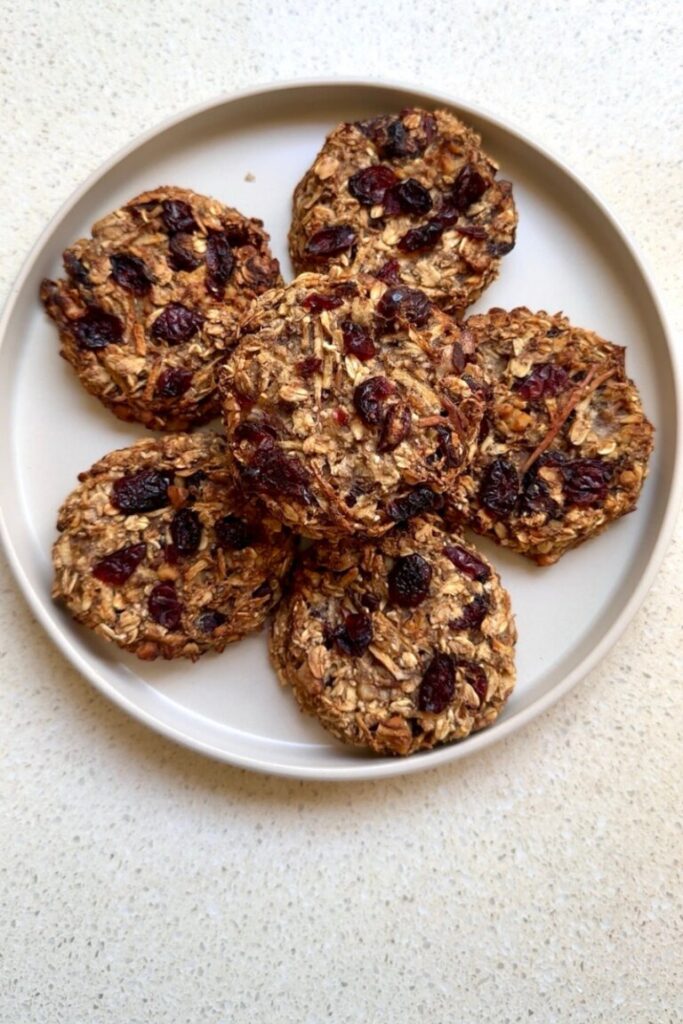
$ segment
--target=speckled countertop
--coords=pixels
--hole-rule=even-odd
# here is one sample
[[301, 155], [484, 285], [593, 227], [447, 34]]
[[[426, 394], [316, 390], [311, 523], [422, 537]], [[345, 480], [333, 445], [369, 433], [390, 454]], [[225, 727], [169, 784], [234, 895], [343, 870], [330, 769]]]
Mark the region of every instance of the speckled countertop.
[[[316, 786], [247, 774], [197, 757], [149, 732], [112, 707], [71, 669], [34, 623], [3, 562], [0, 571], [0, 1021], [4, 1024], [345, 1022], [594, 1022], [658, 1024], [683, 1020], [681, 647], [683, 554], [680, 532], [644, 606], [612, 653], [571, 695], [523, 731], [481, 755], [424, 775], [373, 784]], [[0, 299], [41, 227], [77, 184], [119, 145], [172, 112], [226, 90], [272, 79], [366, 72], [436, 87], [508, 116], [565, 158], [607, 201], [644, 252], [679, 335], [681, 324], [681, 54], [683, 22], [679, 3], [590, 2], [395, 0], [374, 4], [240, 0], [221, 2], [2, 2], [0, 46]]]

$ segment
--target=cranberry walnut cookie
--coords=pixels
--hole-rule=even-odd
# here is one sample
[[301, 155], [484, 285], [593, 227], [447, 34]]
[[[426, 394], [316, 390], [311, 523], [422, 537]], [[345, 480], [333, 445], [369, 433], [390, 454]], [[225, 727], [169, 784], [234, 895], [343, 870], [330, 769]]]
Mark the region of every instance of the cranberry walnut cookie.
[[472, 303], [497, 275], [501, 258], [514, 247], [517, 218], [510, 182], [497, 179], [497, 164], [482, 151], [480, 137], [451, 113], [439, 109], [433, 113], [418, 109], [405, 109], [397, 116], [383, 115], [367, 121], [340, 124], [330, 133], [310, 170], [295, 189], [289, 242], [292, 261], [297, 271], [370, 272], [388, 282], [419, 288], [445, 310], [459, 314]]
[[458, 535], [447, 534], [439, 518], [428, 515], [362, 546], [317, 545], [308, 551], [295, 571], [290, 588], [274, 617], [271, 639], [271, 657], [282, 684], [291, 686], [299, 705], [339, 739], [384, 754], [405, 755], [463, 738], [495, 721], [515, 685], [514, 654], [516, 632], [508, 595], [491, 565]]
[[473, 365], [466, 381], [462, 371], [472, 355], [456, 322], [432, 304], [423, 292], [403, 286], [392, 288], [373, 278], [333, 281], [322, 275], [304, 274], [284, 289], [274, 290], [258, 299], [240, 327], [240, 341], [219, 374], [231, 460], [246, 489], [258, 494], [273, 515], [306, 537], [334, 539], [354, 533], [379, 535], [410, 515], [439, 506], [439, 495], [453, 486], [459, 472], [473, 456], [484, 406], [478, 395], [483, 385]]
[[55, 573], [53, 597], [63, 603], [77, 621], [143, 659], [187, 657], [193, 659], [210, 650], [218, 651], [260, 627], [281, 596], [281, 584], [292, 560], [294, 540], [282, 525], [249, 503], [232, 484], [226, 467], [225, 440], [215, 435], [198, 433], [143, 440], [107, 455], [79, 477], [80, 483], [61, 507], [57, 523], [60, 534], [52, 550]]
[[654, 429], [644, 414], [638, 390], [625, 373], [625, 350], [586, 330], [572, 326], [564, 316], [531, 311], [523, 306], [508, 312], [497, 308], [468, 319], [463, 331], [471, 334], [477, 362], [492, 382], [491, 407], [484, 420], [480, 447], [476, 459], [460, 478], [447, 503], [448, 521], [461, 522], [545, 566], [554, 563], [568, 550], [604, 529], [610, 522], [634, 509], [644, 481], [653, 444]]
[[66, 279], [41, 283], [41, 300], [59, 329], [62, 355], [73, 367], [85, 388], [122, 419], [138, 421], [153, 429], [182, 430], [205, 421], [217, 415], [216, 369], [233, 343], [236, 324], [257, 295], [282, 282], [277, 261], [271, 255], [261, 222], [245, 216], [213, 199], [183, 189], [165, 186], [142, 194], [94, 224], [91, 238], [81, 239], [67, 249], [63, 257]]

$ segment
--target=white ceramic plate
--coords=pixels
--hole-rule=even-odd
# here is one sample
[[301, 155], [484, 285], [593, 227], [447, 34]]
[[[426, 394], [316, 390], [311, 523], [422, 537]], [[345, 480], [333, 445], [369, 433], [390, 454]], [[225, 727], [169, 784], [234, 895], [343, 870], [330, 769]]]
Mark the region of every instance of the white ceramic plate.
[[[98, 170], [62, 208], [31, 252], [0, 324], [0, 500], [2, 533], [14, 572], [37, 617], [68, 659], [107, 696], [137, 718], [182, 743], [236, 765], [286, 775], [314, 778], [367, 778], [415, 771], [466, 756], [521, 726], [565, 692], [599, 660], [619, 636], [646, 593], [672, 529], [679, 480], [680, 406], [672, 347], [652, 287], [634, 251], [600, 202], [557, 160], [498, 119], [443, 97], [397, 86], [363, 83], [307, 83], [266, 88], [209, 104], [182, 115], [139, 138]], [[413, 105], [450, 106], [483, 134], [485, 148], [499, 160], [502, 175], [513, 180], [520, 218], [517, 247], [503, 262], [502, 275], [473, 310], [521, 305], [566, 313], [575, 322], [628, 346], [627, 369], [640, 386], [646, 411], [657, 427], [657, 449], [638, 511], [549, 569], [540, 569], [483, 541], [511, 593], [519, 627], [518, 686], [503, 715], [492, 728], [456, 745], [402, 760], [370, 757], [334, 742], [315, 722], [299, 714], [290, 695], [279, 688], [267, 660], [265, 634], [248, 638], [219, 656], [207, 656], [197, 663], [142, 663], [90, 635], [50, 602], [51, 551], [57, 507], [76, 482], [76, 475], [103, 454], [143, 436], [144, 430], [120, 423], [82, 390], [69, 367], [57, 356], [57, 337], [36, 300], [41, 277], [60, 274], [60, 253], [73, 240], [85, 234], [96, 219], [138, 193], [161, 184], [175, 184], [210, 194], [264, 221], [286, 276], [291, 273], [286, 247], [292, 190], [317, 151], [327, 130], [337, 122]]]

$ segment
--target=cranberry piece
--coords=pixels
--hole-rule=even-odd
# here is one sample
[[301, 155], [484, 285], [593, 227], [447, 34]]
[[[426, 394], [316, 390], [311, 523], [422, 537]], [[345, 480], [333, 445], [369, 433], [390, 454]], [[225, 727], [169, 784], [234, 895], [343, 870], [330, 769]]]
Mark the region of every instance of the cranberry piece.
[[317, 230], [308, 240], [305, 249], [307, 255], [314, 259], [325, 259], [342, 254], [352, 249], [356, 242], [356, 231], [349, 225], [341, 224]]
[[181, 396], [187, 392], [192, 385], [193, 373], [189, 369], [181, 367], [170, 367], [163, 371], [158, 378], [155, 387], [155, 396], [161, 398], [176, 398]]
[[114, 279], [121, 287], [135, 295], [140, 296], [148, 294], [151, 289], [153, 281], [143, 260], [130, 254], [122, 253], [115, 253], [110, 256], [111, 274]]
[[488, 183], [472, 164], [465, 164], [461, 169], [452, 187], [451, 198], [456, 208], [461, 212], [465, 211], [482, 197], [488, 187]]
[[499, 457], [490, 463], [486, 468], [479, 491], [479, 501], [489, 512], [498, 517], [504, 517], [512, 512], [516, 503], [520, 484], [518, 472], [514, 465], [504, 457]]
[[374, 273], [375, 277], [390, 285], [395, 285], [399, 284], [400, 278], [400, 266], [399, 261], [393, 258], [388, 260], [379, 268]]
[[306, 379], [314, 375], [322, 369], [322, 359], [310, 356], [299, 361], [296, 365], [297, 372], [302, 378]]
[[366, 362], [376, 354], [376, 348], [371, 336], [367, 329], [351, 320], [347, 319], [342, 322], [341, 326], [344, 348], [345, 353], [353, 355], [362, 362]]
[[423, 711], [434, 714], [438, 714], [444, 711], [452, 701], [455, 694], [455, 666], [453, 658], [447, 654], [438, 651], [433, 657], [424, 674], [418, 690], [417, 699], [418, 708]]
[[388, 516], [397, 523], [404, 522], [413, 517], [439, 508], [442, 502], [440, 497], [424, 485], [419, 485], [407, 494], [390, 502], [387, 507]]
[[168, 630], [175, 630], [180, 626], [182, 615], [182, 606], [178, 598], [177, 592], [174, 584], [170, 582], [160, 582], [153, 587], [148, 600], [148, 607], [149, 613], [153, 620]]
[[484, 562], [459, 545], [445, 545], [443, 552], [460, 572], [471, 579], [481, 582], [488, 580], [491, 574], [490, 569]]
[[264, 418], [246, 420], [239, 424], [235, 430], [234, 437], [237, 442], [245, 442], [251, 445], [258, 447], [262, 445], [272, 445], [277, 437], [277, 431], [274, 426]]
[[215, 610], [208, 609], [201, 612], [198, 616], [195, 623], [196, 627], [202, 632], [207, 634], [214, 632], [217, 628], [225, 623], [226, 619], [225, 615]]
[[604, 460], [597, 458], [579, 458], [571, 461], [562, 466], [562, 471], [565, 497], [568, 502], [583, 507], [602, 502], [606, 499], [608, 492], [608, 486], [612, 473], [612, 469]]
[[486, 675], [483, 669], [478, 665], [463, 659], [456, 660], [456, 667], [462, 670], [465, 680], [475, 691], [481, 704], [485, 701], [488, 687], [488, 683]]
[[484, 595], [479, 595], [472, 600], [463, 610], [462, 615], [458, 618], [450, 621], [449, 625], [454, 630], [478, 629], [486, 616], [488, 611], [488, 598]]
[[202, 524], [196, 511], [188, 508], [182, 508], [175, 514], [170, 527], [171, 538], [179, 555], [186, 556], [195, 554], [199, 549], [202, 533]]
[[206, 288], [210, 295], [217, 299], [223, 299], [226, 285], [234, 269], [235, 261], [229, 241], [225, 232], [214, 232], [209, 235], [206, 245]]
[[352, 657], [361, 657], [365, 652], [372, 641], [373, 635], [371, 618], [367, 614], [362, 613], [351, 613], [345, 617], [344, 625], [334, 630], [333, 639], [341, 652]]
[[245, 520], [233, 515], [227, 515], [215, 521], [214, 528], [217, 542], [222, 549], [239, 551], [254, 545], [257, 539], [257, 531], [254, 526]]
[[377, 446], [377, 452], [388, 452], [392, 451], [409, 436], [411, 429], [411, 411], [407, 404], [401, 402], [390, 405], [384, 417]]
[[192, 271], [198, 268], [202, 262], [202, 258], [196, 253], [184, 245], [179, 235], [172, 235], [169, 239], [169, 252], [168, 261], [170, 266], [177, 271]]
[[432, 201], [429, 191], [419, 182], [413, 178], [409, 178], [396, 185], [392, 191], [396, 198], [402, 212], [418, 215], [424, 215], [432, 209]]
[[72, 279], [82, 284], [91, 285], [88, 269], [83, 262], [67, 249], [63, 255], [63, 262], [67, 275]]
[[436, 218], [416, 228], [411, 229], [404, 234], [397, 243], [397, 247], [400, 251], [408, 253], [416, 252], [431, 249], [441, 237], [443, 230], [441, 225]]
[[539, 477], [534, 466], [525, 474], [522, 484], [522, 491], [519, 501], [519, 512], [521, 516], [542, 514], [550, 518], [555, 518], [560, 508], [551, 496], [547, 485], [544, 480]]
[[179, 232], [188, 233], [194, 232], [198, 230], [198, 225], [195, 219], [191, 206], [187, 203], [181, 200], [176, 200], [166, 199], [162, 201], [162, 221], [168, 232], [174, 234]]
[[348, 189], [350, 193], [361, 205], [370, 206], [382, 203], [385, 193], [397, 180], [395, 173], [388, 167], [380, 164], [367, 167], [353, 174], [348, 181]]
[[146, 553], [146, 543], [138, 543], [123, 547], [105, 556], [93, 565], [92, 575], [99, 580], [113, 586], [117, 586], [125, 583], [145, 557]]
[[428, 597], [432, 576], [432, 569], [428, 562], [417, 553], [397, 558], [388, 576], [388, 588], [389, 598], [392, 603], [404, 608], [414, 608], [418, 606]]
[[444, 425], [439, 425], [435, 428], [439, 441], [435, 454], [438, 459], [443, 459], [448, 466], [458, 466], [461, 462], [461, 458], [458, 449], [453, 445], [452, 432], [450, 428]]
[[394, 385], [384, 376], [375, 376], [366, 379], [356, 386], [353, 397], [354, 406], [361, 419], [368, 425], [378, 425], [382, 418], [382, 405], [385, 399], [395, 391]]
[[424, 326], [431, 315], [431, 303], [424, 292], [404, 286], [398, 286], [387, 289], [377, 304], [377, 312], [385, 321], [392, 322], [397, 319], [405, 321], [417, 327]]
[[314, 500], [309, 487], [310, 478], [300, 460], [294, 456], [285, 454], [281, 449], [267, 443], [259, 446], [252, 456], [248, 465], [241, 468], [243, 479], [254, 486], [258, 492], [273, 497], [285, 496], [305, 504], [312, 504]]
[[142, 513], [157, 510], [166, 506], [170, 503], [168, 489], [173, 479], [173, 473], [169, 471], [161, 471], [150, 468], [145, 468], [136, 473], [124, 476], [114, 482], [112, 489], [112, 505], [125, 514]]
[[317, 313], [324, 310], [331, 310], [339, 307], [343, 302], [343, 297], [340, 295], [328, 295], [312, 292], [303, 300], [302, 305], [306, 310], [313, 313]]
[[178, 302], [171, 302], [166, 306], [155, 320], [151, 329], [151, 334], [154, 339], [166, 342], [171, 345], [176, 345], [190, 340], [202, 327], [204, 320], [203, 316], [197, 311], [193, 310]]
[[111, 344], [119, 343], [123, 336], [123, 324], [117, 317], [95, 306], [88, 306], [85, 315], [73, 322], [72, 330], [79, 347], [90, 350], [95, 350], [104, 348]]
[[488, 242], [488, 251], [493, 256], [498, 257], [506, 255], [514, 249], [515, 245], [514, 239], [509, 242]]
[[570, 383], [569, 375], [563, 367], [553, 363], [544, 363], [536, 366], [523, 380], [516, 382], [514, 389], [524, 400], [531, 402], [535, 402], [543, 398], [554, 397], [567, 389]]
[[371, 593], [366, 593], [360, 596], [360, 603], [370, 611], [376, 611], [380, 606], [380, 599]]
[[272, 589], [270, 584], [268, 581], [264, 581], [251, 592], [251, 597], [257, 598], [270, 597], [272, 594]]

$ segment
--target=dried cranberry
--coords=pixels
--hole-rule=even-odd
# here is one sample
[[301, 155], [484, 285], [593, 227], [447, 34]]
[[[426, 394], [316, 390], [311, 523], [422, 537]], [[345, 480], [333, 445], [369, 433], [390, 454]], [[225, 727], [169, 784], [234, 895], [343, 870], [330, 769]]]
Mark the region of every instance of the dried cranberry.
[[95, 306], [88, 306], [86, 313], [72, 324], [72, 330], [79, 347], [90, 350], [102, 349], [111, 344], [119, 343], [123, 336], [123, 324], [117, 317]]
[[164, 225], [169, 233], [191, 233], [198, 230], [198, 226], [191, 207], [186, 201], [166, 199], [162, 201], [162, 220]]
[[111, 273], [113, 278], [121, 287], [135, 295], [142, 296], [148, 294], [153, 284], [153, 280], [143, 260], [127, 253], [115, 253], [110, 256]]
[[404, 522], [413, 517], [439, 508], [443, 500], [425, 485], [419, 485], [406, 495], [395, 499], [388, 504], [387, 511], [390, 518], [396, 522]]
[[387, 189], [397, 181], [396, 175], [389, 167], [379, 164], [364, 168], [351, 176], [348, 181], [348, 189], [351, 195], [361, 204], [367, 206], [373, 206], [381, 203]]
[[297, 373], [304, 379], [308, 378], [319, 372], [322, 367], [322, 359], [310, 356], [299, 361], [296, 365]]
[[277, 429], [264, 417], [259, 418], [247, 419], [240, 423], [235, 430], [234, 435], [235, 442], [244, 442], [257, 447], [263, 445], [272, 445], [277, 437]]
[[443, 712], [453, 700], [455, 693], [455, 666], [452, 656], [438, 651], [433, 657], [424, 674], [418, 690], [417, 699], [418, 708], [425, 712], [436, 714]]
[[186, 508], [182, 508], [176, 512], [170, 526], [170, 533], [177, 552], [182, 556], [188, 556], [196, 553], [200, 545], [202, 533], [202, 524], [196, 511]]
[[345, 353], [353, 355], [362, 362], [366, 362], [376, 354], [376, 349], [369, 331], [364, 327], [348, 319], [342, 322], [341, 326], [344, 348]]
[[105, 556], [93, 565], [92, 575], [99, 580], [113, 586], [117, 586], [125, 583], [145, 557], [146, 553], [146, 543], [138, 543], [123, 547]]
[[542, 514], [553, 519], [557, 515], [559, 507], [551, 495], [546, 482], [537, 475], [537, 466], [533, 466], [525, 475], [522, 484], [522, 491], [519, 501], [519, 514], [523, 516]]
[[350, 225], [342, 224], [317, 230], [307, 241], [305, 251], [312, 259], [325, 259], [342, 254], [352, 249], [356, 242], [356, 232]]
[[445, 425], [436, 425], [435, 430], [439, 440], [435, 455], [437, 459], [443, 459], [448, 466], [459, 466], [462, 460], [460, 450], [453, 445], [453, 433], [451, 429]]
[[602, 459], [596, 458], [579, 458], [566, 463], [561, 469], [563, 480], [565, 498], [567, 502], [583, 507], [602, 502], [606, 499], [608, 492], [608, 486], [612, 473], [612, 467]]
[[478, 665], [470, 661], [463, 659], [456, 659], [456, 667], [462, 671], [465, 681], [474, 689], [481, 704], [485, 701], [488, 688], [488, 683], [486, 675], [483, 669]]
[[187, 368], [179, 367], [170, 367], [160, 373], [155, 386], [155, 396], [162, 398], [176, 398], [181, 396], [187, 392], [192, 384], [193, 376], [193, 372]]
[[347, 425], [349, 421], [349, 416], [345, 409], [339, 407], [334, 411], [335, 418], [338, 424], [343, 427]]
[[481, 582], [488, 580], [491, 574], [490, 569], [484, 562], [472, 554], [466, 549], [459, 545], [445, 545], [443, 552], [460, 572], [471, 579]]
[[443, 230], [441, 225], [436, 218], [418, 227], [409, 230], [400, 238], [397, 244], [399, 251], [410, 253], [426, 250], [432, 248], [441, 237]]
[[554, 397], [567, 389], [570, 383], [569, 375], [563, 367], [553, 363], [543, 363], [536, 366], [523, 380], [516, 382], [514, 389], [525, 401], [534, 402], [546, 397]]
[[310, 479], [307, 471], [297, 457], [285, 454], [282, 450], [271, 444], [261, 444], [255, 451], [247, 465], [241, 468], [241, 473], [244, 480], [252, 485], [260, 493], [279, 498], [284, 496], [308, 505], [312, 504], [314, 500], [309, 487]]
[[178, 302], [169, 302], [155, 320], [151, 329], [151, 334], [154, 339], [166, 342], [171, 345], [176, 345], [190, 340], [202, 327], [204, 320], [203, 316], [197, 311], [193, 310]]
[[223, 299], [226, 285], [234, 269], [235, 261], [229, 241], [225, 232], [214, 232], [209, 235], [206, 245], [206, 288], [210, 295], [218, 300]]
[[479, 492], [479, 500], [484, 507], [495, 516], [500, 517], [506, 516], [512, 512], [516, 504], [520, 484], [519, 477], [516, 467], [509, 461], [503, 457], [499, 457], [490, 463], [484, 472]]
[[250, 596], [254, 598], [259, 598], [270, 597], [272, 594], [272, 589], [269, 581], [265, 581], [260, 584], [252, 591]]
[[91, 285], [88, 269], [83, 262], [68, 250], [63, 253], [63, 262], [66, 272], [70, 278], [82, 284]]
[[432, 200], [429, 192], [420, 182], [413, 178], [408, 178], [395, 186], [393, 192], [402, 211], [409, 214], [424, 215], [432, 209]]
[[387, 289], [377, 304], [377, 312], [385, 321], [392, 322], [397, 319], [405, 321], [417, 327], [424, 326], [431, 315], [431, 303], [424, 292], [404, 286], [398, 286]]
[[353, 397], [354, 406], [361, 419], [368, 425], [378, 425], [382, 418], [382, 406], [385, 399], [394, 392], [395, 388], [391, 381], [382, 376], [375, 376], [366, 379], [356, 386]]
[[343, 626], [337, 627], [333, 634], [333, 639], [341, 652], [352, 657], [361, 657], [365, 652], [372, 641], [373, 637], [372, 623], [368, 614], [362, 613], [352, 613], [346, 616]]
[[157, 510], [166, 506], [170, 503], [168, 489], [173, 479], [173, 473], [169, 471], [161, 471], [150, 468], [145, 468], [136, 473], [124, 476], [115, 481], [112, 488], [112, 505], [125, 514], [141, 513]]
[[225, 615], [215, 610], [208, 609], [201, 612], [197, 617], [195, 625], [202, 633], [213, 633], [217, 628], [225, 623], [226, 619]]
[[443, 197], [437, 215], [431, 219], [440, 225], [443, 231], [455, 225], [460, 215], [459, 211], [453, 201], [448, 197]]
[[509, 242], [497, 242], [490, 241], [488, 244], [488, 251], [493, 256], [498, 257], [506, 255], [515, 248], [515, 241], [514, 239]]
[[227, 515], [215, 521], [214, 528], [217, 542], [221, 548], [229, 550], [242, 550], [255, 544], [258, 531], [253, 525], [241, 518], [231, 515]]
[[391, 404], [384, 417], [377, 446], [377, 452], [391, 452], [409, 436], [411, 429], [411, 412], [409, 406], [402, 402]]
[[202, 258], [191, 249], [187, 248], [183, 243], [180, 235], [174, 235], [169, 238], [169, 254], [168, 261], [170, 266], [177, 271], [192, 271], [198, 268], [202, 262]]
[[182, 606], [178, 598], [177, 592], [174, 584], [170, 582], [160, 582], [153, 587], [148, 600], [148, 607], [149, 613], [153, 620], [168, 630], [175, 630], [180, 626], [182, 617]]
[[486, 616], [488, 612], [488, 598], [484, 595], [479, 595], [472, 600], [469, 604], [464, 607], [462, 615], [458, 618], [450, 621], [449, 625], [454, 630], [478, 629]]
[[364, 593], [360, 598], [360, 603], [370, 611], [376, 611], [380, 606], [380, 599], [371, 593]]
[[428, 596], [432, 577], [432, 569], [428, 562], [417, 553], [397, 558], [388, 576], [388, 588], [389, 598], [392, 603], [404, 608], [414, 608], [421, 604]]
[[400, 282], [400, 266], [399, 261], [393, 258], [388, 260], [374, 272], [374, 276], [387, 284], [396, 285]]
[[482, 197], [488, 187], [488, 183], [472, 164], [466, 164], [461, 169], [452, 187], [451, 196], [453, 202], [459, 211], [463, 212]]
[[310, 312], [315, 313], [325, 310], [331, 310], [339, 307], [343, 302], [343, 297], [339, 295], [328, 295], [312, 292], [303, 300], [301, 304], [303, 308]]

